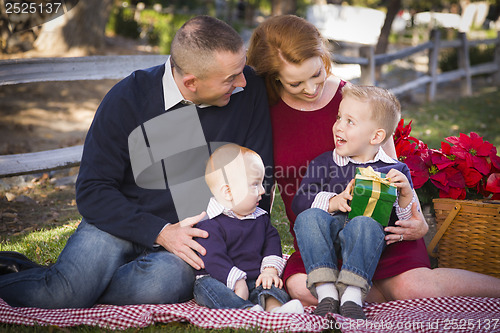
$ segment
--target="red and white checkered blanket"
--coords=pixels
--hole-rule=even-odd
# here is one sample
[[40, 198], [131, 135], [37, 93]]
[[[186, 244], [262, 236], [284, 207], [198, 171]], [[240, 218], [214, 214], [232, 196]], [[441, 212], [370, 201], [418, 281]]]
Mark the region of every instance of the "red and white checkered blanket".
[[123, 306], [98, 305], [88, 309], [57, 309], [17, 308], [11, 307], [0, 299], [0, 322], [12, 324], [37, 325], [52, 325], [62, 327], [85, 325], [113, 329], [124, 329], [134, 327], [145, 327], [156, 323], [187, 322], [199, 327], [208, 329], [231, 328], [247, 328], [258, 327], [261, 331], [314, 332], [335, 328], [345, 332], [500, 332], [500, 299], [463, 297], [443, 297], [389, 302], [380, 304], [366, 304], [364, 309], [368, 319], [356, 321], [339, 315], [328, 316], [324, 318], [310, 314], [314, 308], [310, 307], [306, 308], [306, 314], [279, 314], [241, 310], [213, 310], [197, 305], [193, 300], [185, 303], [166, 305], [155, 305], [151, 304]]

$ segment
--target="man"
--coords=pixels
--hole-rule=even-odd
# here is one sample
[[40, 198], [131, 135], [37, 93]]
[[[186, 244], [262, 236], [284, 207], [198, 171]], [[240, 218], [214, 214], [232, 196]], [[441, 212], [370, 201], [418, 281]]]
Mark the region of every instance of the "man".
[[[266, 94], [263, 82], [245, 65], [246, 55], [242, 39], [232, 28], [223, 22], [207, 16], [198, 16], [186, 22], [176, 34], [172, 43], [171, 56], [164, 65], [134, 72], [111, 89], [100, 105], [87, 135], [76, 188], [77, 205], [83, 219], [75, 234], [69, 239], [56, 264], [48, 268], [34, 268], [0, 276], [0, 297], [11, 305], [47, 308], [89, 307], [97, 303], [117, 304], [166, 303], [182, 302], [191, 298], [195, 269], [204, 268], [203, 262], [195, 252], [204, 254], [205, 250], [192, 237], [208, 237], [207, 232], [194, 227], [205, 215], [201, 208], [185, 207], [199, 191], [199, 207], [205, 207], [204, 189], [198, 186], [197, 178], [213, 146], [219, 143], [232, 142], [253, 149], [261, 155], [266, 166], [266, 195], [261, 202], [263, 209], [269, 210], [269, 191], [272, 179], [272, 141]], [[0, 264], [11, 261], [12, 257], [0, 257]], [[17, 266], [30, 265], [17, 258]]]

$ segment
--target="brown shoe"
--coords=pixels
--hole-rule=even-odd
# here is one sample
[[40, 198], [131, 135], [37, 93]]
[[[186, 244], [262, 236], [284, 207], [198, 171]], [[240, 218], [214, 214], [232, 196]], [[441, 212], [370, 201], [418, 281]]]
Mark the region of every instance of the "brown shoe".
[[313, 314], [318, 315], [324, 317], [329, 313], [333, 313], [337, 314], [339, 310], [339, 301], [334, 299], [331, 297], [326, 297], [319, 303], [313, 313]]
[[366, 317], [361, 306], [351, 301], [347, 301], [341, 306], [340, 307], [340, 315], [354, 319], [366, 319]]
[[0, 251], [0, 275], [15, 273], [28, 269], [40, 267], [45, 267], [32, 261], [22, 254], [17, 252], [11, 251]]

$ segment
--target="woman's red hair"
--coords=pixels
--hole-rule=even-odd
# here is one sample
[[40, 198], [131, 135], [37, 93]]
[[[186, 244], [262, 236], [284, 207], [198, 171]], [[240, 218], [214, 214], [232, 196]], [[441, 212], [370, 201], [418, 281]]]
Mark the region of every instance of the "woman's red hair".
[[323, 61], [327, 74], [331, 74], [331, 61], [329, 52], [324, 39], [318, 30], [313, 24], [302, 18], [292, 15], [282, 15], [269, 18], [258, 26], [254, 31], [251, 38], [247, 56], [247, 63], [254, 68], [257, 74], [265, 79], [269, 102], [271, 106], [275, 104], [279, 101], [282, 87], [281, 83], [278, 79], [279, 73], [284, 62], [299, 65], [308, 59], [319, 56]]

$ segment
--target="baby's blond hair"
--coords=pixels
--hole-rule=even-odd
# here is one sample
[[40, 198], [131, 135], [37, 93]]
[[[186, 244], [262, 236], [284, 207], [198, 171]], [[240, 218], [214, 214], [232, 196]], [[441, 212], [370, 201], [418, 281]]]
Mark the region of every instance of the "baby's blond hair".
[[224, 174], [223, 172], [215, 172], [218, 170], [223, 170], [225, 166], [226, 166], [233, 161], [239, 156], [243, 157], [248, 154], [254, 155], [260, 158], [259, 154], [249, 148], [243, 147], [233, 143], [229, 143], [222, 146], [215, 150], [208, 159], [205, 171], [205, 181], [213, 194], [218, 185], [225, 183]]

